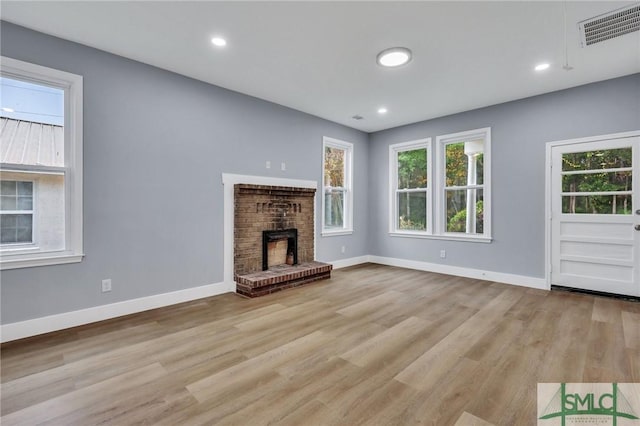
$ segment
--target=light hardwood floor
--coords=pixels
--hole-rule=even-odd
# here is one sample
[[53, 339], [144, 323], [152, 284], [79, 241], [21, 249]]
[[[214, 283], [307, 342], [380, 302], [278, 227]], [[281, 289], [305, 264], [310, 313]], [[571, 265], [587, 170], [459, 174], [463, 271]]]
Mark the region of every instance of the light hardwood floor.
[[289, 425], [536, 425], [536, 390], [537, 382], [640, 382], [640, 303], [561, 292], [548, 292], [476, 280], [375, 265], [366, 265], [334, 271], [333, 279], [251, 300], [228, 294], [2, 345], [1, 425], [5, 426], [41, 424], [62, 425], [132, 424], [185, 425], [209, 424], [248, 425], [276, 424]]

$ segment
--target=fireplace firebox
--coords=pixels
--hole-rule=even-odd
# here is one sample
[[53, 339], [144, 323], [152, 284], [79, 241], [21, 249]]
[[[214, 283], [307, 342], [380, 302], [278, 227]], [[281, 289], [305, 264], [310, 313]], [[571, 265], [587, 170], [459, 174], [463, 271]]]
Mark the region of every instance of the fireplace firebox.
[[272, 266], [281, 264], [298, 265], [298, 252], [297, 248], [298, 230], [294, 228], [282, 230], [267, 230], [263, 231], [262, 246], [262, 271], [267, 270]]

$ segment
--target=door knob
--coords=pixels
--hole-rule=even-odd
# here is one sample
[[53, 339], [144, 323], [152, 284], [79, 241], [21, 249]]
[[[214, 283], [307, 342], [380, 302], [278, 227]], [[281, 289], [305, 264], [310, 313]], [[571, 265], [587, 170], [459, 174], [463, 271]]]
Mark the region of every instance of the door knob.
[[634, 229], [638, 231], [640, 231], [640, 224], [638, 224], [634, 226]]
[[636, 213], [635, 211], [636, 215], [640, 215], [640, 209], [638, 209], [637, 211], [636, 209]]

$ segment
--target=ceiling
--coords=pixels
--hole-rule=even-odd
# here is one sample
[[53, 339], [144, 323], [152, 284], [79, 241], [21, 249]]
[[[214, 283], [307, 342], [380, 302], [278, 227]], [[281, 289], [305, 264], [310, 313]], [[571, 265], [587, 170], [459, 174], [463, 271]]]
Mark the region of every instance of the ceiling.
[[[580, 46], [577, 22], [635, 2], [566, 2], [568, 52], [571, 71], [564, 71], [563, 22], [564, 2], [238, 2], [130, 1], [126, 2], [70, 1], [16, 2], [3, 0], [1, 14], [3, 20], [120, 55], [220, 86], [302, 111], [364, 131], [370, 132], [611, 78], [640, 72], [640, 31], [585, 48]], [[403, 45], [413, 50], [413, 60], [407, 65], [392, 70], [376, 65], [376, 56], [382, 49]], [[224, 36], [229, 44], [217, 49], [209, 40], [216, 35]], [[534, 72], [534, 65], [548, 61], [552, 66], [544, 72]], [[381, 116], [376, 112], [383, 105], [389, 112]], [[353, 119], [354, 114], [364, 117], [360, 122]]]

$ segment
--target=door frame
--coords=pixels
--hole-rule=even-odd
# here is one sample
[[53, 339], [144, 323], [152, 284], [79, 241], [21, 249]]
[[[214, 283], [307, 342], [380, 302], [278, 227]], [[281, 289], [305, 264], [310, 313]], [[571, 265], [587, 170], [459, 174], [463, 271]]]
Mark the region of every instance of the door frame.
[[[589, 142], [594, 142], [611, 139], [615, 139], [636, 137], [640, 136], [640, 129], [633, 131], [608, 134], [595, 136], [548, 142], [546, 143], [545, 160], [545, 278], [547, 291], [551, 289], [551, 276], [552, 254], [551, 246], [552, 244], [552, 228], [551, 224], [552, 216], [552, 170], [551, 166], [552, 162], [552, 148], [565, 145], [579, 144]], [[634, 168], [640, 166], [634, 164]]]

